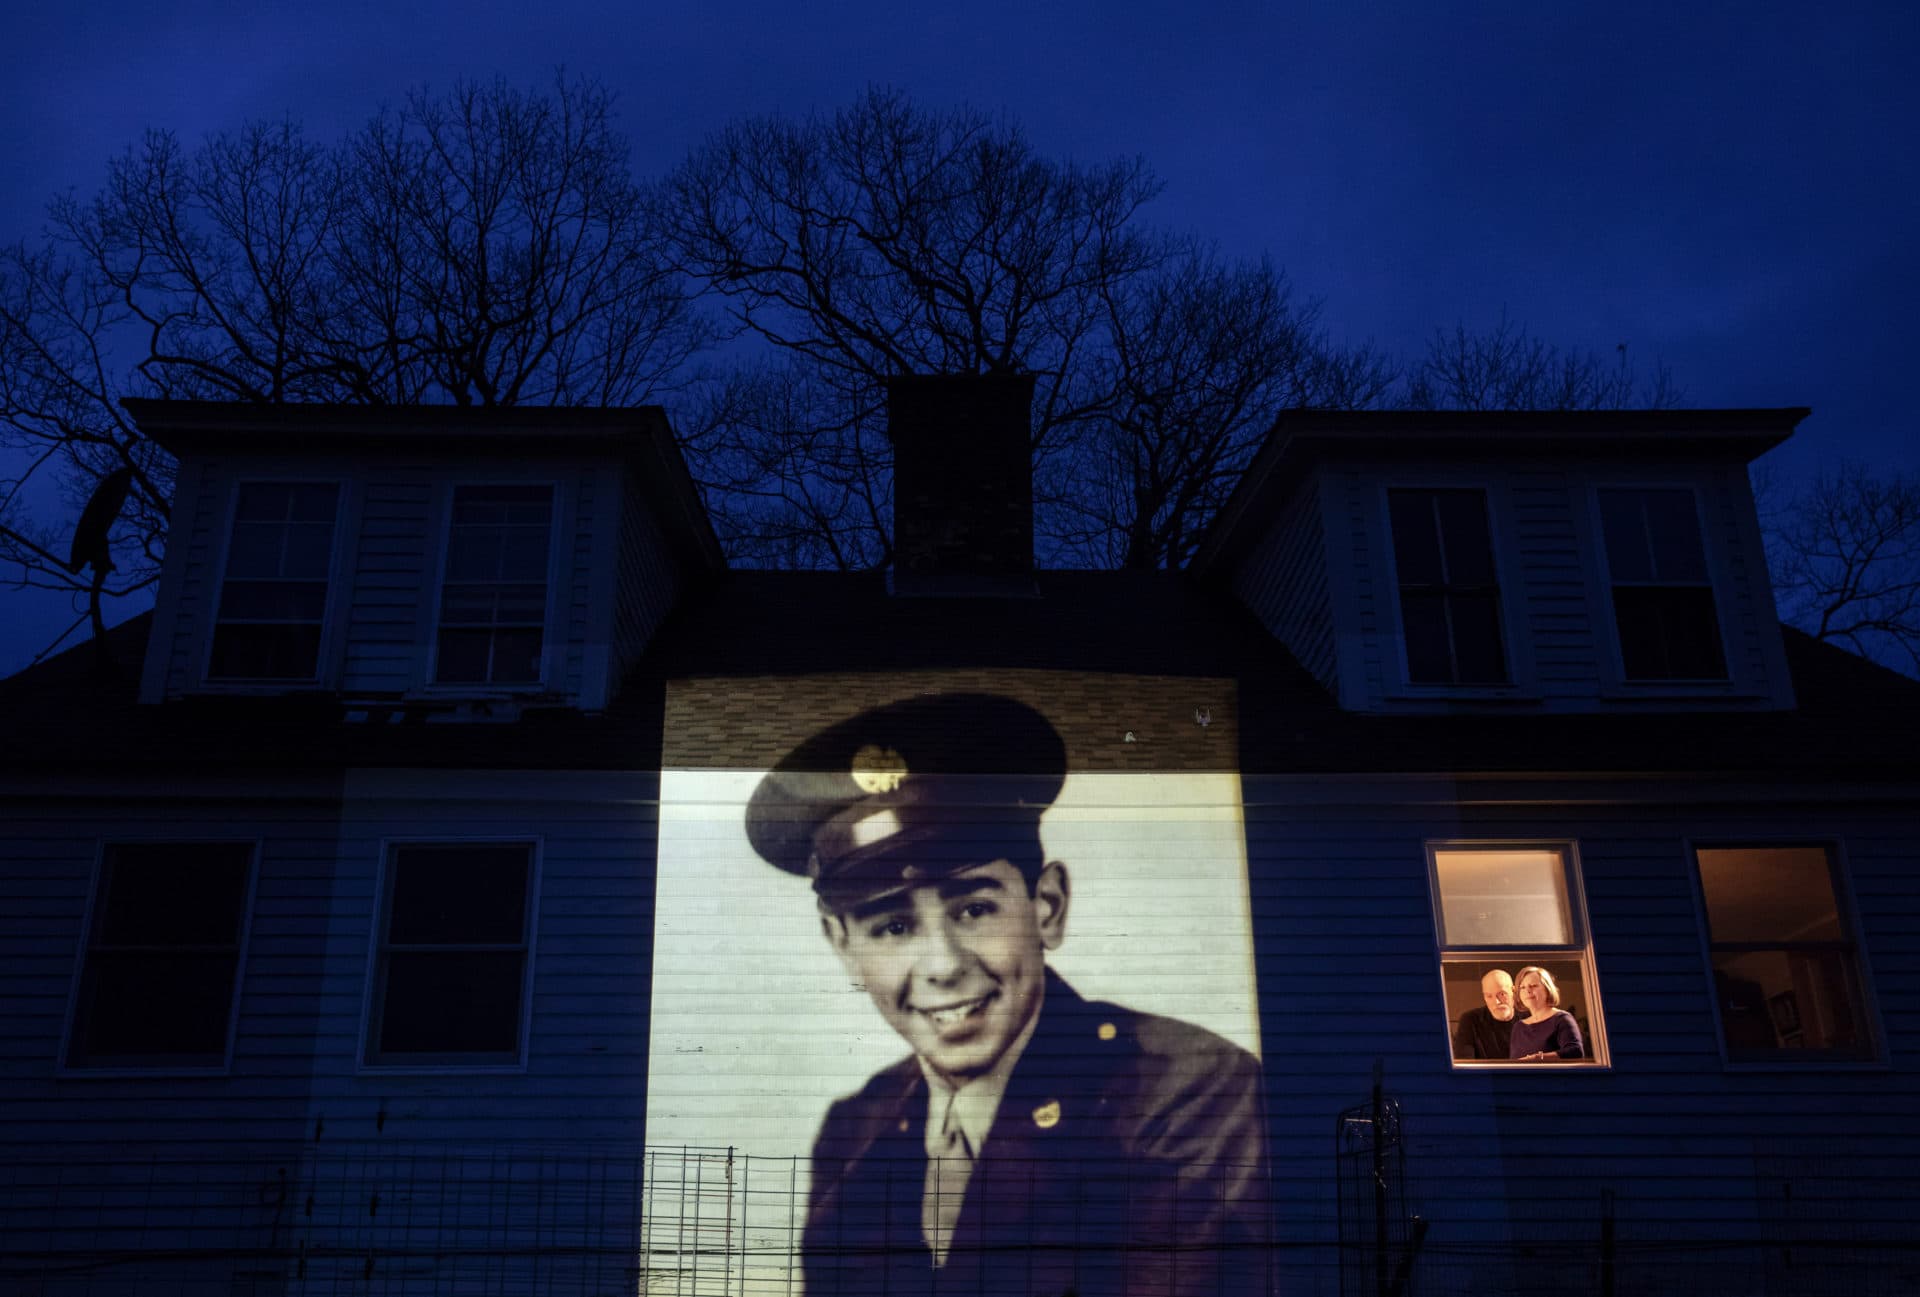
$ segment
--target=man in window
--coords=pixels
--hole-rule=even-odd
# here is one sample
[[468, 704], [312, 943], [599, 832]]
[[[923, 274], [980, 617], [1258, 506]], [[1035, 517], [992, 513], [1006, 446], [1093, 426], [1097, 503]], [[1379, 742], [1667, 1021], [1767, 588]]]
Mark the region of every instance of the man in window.
[[1508, 1059], [1515, 1012], [1514, 984], [1511, 976], [1504, 970], [1492, 969], [1481, 978], [1484, 1006], [1470, 1009], [1462, 1015], [1453, 1037], [1454, 1059]]
[[1009, 1294], [1256, 1293], [1267, 1291], [1267, 1192], [1259, 1063], [1247, 1052], [1191, 1024], [1084, 999], [1046, 966], [1046, 952], [1064, 941], [1071, 889], [1065, 864], [1044, 858], [1038, 824], [1065, 780], [1065, 747], [1050, 723], [1029, 707], [1000, 697], [948, 693], [866, 711], [803, 742], [760, 782], [747, 811], [748, 839], [767, 862], [811, 879], [823, 933], [851, 977], [913, 1053], [831, 1107], [816, 1140], [804, 1247], [808, 1293], [952, 1292]]

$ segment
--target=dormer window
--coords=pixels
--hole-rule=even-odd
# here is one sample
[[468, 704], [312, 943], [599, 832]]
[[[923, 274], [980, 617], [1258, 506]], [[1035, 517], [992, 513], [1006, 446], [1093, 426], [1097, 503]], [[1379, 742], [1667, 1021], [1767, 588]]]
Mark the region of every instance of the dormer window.
[[548, 607], [548, 583], [553, 519], [552, 485], [460, 485], [454, 489], [437, 630], [434, 681], [440, 684], [528, 685], [542, 680]]
[[1393, 489], [1388, 492], [1390, 517], [1408, 681], [1420, 685], [1481, 685], [1506, 683], [1509, 679], [1500, 621], [1499, 600], [1485, 494], [1481, 489]]
[[207, 671], [208, 679], [224, 681], [314, 681], [318, 674], [340, 490], [333, 482], [247, 482], [238, 487]]
[[1598, 494], [1616, 628], [1624, 676], [1628, 681], [1724, 680], [1728, 675], [1693, 491], [1682, 488], [1651, 489], [1601, 489]]

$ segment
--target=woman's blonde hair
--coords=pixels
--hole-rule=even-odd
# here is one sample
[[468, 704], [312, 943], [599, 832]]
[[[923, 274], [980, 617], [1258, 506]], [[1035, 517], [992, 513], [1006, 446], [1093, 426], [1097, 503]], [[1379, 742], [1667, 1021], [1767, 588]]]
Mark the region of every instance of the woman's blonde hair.
[[1527, 974], [1532, 973], [1538, 975], [1542, 985], [1549, 995], [1551, 1003], [1556, 1008], [1560, 1006], [1562, 998], [1554, 979], [1548, 971], [1538, 966], [1526, 966], [1521, 969], [1514, 979], [1516, 988], [1523, 982]]

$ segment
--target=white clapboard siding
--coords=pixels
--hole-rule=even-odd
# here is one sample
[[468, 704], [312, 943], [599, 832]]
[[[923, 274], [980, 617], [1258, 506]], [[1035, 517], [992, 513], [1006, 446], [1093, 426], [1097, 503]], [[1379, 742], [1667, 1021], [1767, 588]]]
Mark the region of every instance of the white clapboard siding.
[[1288, 502], [1276, 512], [1273, 524], [1233, 573], [1233, 591], [1278, 641], [1331, 692], [1338, 690], [1334, 645], [1334, 622], [1329, 605], [1327, 554], [1316, 493], [1311, 481], [1296, 488]]

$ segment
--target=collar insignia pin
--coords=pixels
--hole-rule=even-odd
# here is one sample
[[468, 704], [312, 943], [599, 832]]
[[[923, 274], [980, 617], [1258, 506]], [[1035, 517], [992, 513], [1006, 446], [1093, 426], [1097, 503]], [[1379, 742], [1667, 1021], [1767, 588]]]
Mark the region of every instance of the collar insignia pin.
[[1049, 1129], [1057, 1125], [1061, 1118], [1061, 1108], [1058, 1100], [1051, 1100], [1032, 1111], [1032, 1119], [1035, 1125], [1041, 1129]]

